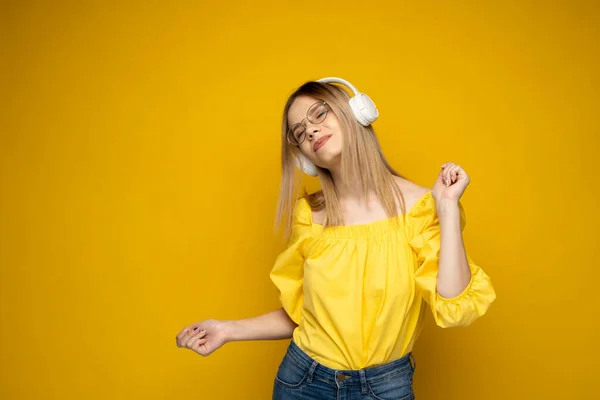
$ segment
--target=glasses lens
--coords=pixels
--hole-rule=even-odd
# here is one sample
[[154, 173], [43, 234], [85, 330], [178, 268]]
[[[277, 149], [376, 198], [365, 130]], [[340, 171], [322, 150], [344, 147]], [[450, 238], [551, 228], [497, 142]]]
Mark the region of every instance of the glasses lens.
[[292, 126], [288, 133], [288, 137], [290, 142], [293, 144], [297, 145], [301, 144], [304, 139], [305, 133], [305, 129], [303, 125], [301, 124], [294, 124], [296, 125]]
[[327, 113], [327, 109], [325, 105], [321, 102], [314, 105], [311, 108], [308, 112], [308, 119], [313, 123], [318, 123], [323, 121], [326, 117]]

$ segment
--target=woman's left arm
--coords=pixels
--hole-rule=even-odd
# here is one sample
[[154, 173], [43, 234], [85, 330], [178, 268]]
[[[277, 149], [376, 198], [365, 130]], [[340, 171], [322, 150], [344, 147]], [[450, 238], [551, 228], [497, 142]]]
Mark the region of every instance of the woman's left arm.
[[471, 278], [471, 273], [467, 258], [462, 235], [460, 216], [459, 200], [471, 180], [464, 170], [457, 164], [450, 162], [442, 165], [440, 173], [432, 191], [433, 196], [436, 201], [436, 210], [440, 225], [440, 250], [439, 269], [437, 279], [437, 293], [444, 298], [453, 298], [461, 294], [469, 285]]

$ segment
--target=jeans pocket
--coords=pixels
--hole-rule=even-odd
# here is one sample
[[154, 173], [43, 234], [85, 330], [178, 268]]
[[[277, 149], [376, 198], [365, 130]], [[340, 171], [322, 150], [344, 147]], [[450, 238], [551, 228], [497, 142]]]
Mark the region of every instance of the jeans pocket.
[[276, 382], [287, 388], [293, 389], [297, 389], [303, 386], [306, 382], [309, 371], [309, 367], [302, 367], [287, 354], [286, 354], [281, 363], [276, 374]]
[[368, 383], [370, 395], [377, 400], [412, 400], [414, 397], [412, 386], [412, 371], [409, 372], [395, 375], [385, 379], [372, 381]]

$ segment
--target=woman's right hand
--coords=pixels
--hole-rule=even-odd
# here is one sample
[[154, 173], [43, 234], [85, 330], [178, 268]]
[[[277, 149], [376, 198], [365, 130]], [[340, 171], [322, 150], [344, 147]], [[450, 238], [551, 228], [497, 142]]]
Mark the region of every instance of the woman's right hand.
[[188, 348], [203, 356], [208, 356], [223, 345], [228, 341], [224, 322], [212, 319], [201, 321], [184, 328], [176, 337], [177, 346]]

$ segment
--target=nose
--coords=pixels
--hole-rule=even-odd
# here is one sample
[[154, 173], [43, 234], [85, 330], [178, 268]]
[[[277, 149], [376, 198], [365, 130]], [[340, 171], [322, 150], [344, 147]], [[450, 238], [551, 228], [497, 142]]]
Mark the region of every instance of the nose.
[[309, 125], [306, 127], [306, 131], [307, 137], [309, 140], [313, 140], [315, 135], [315, 133], [319, 131], [319, 128], [316, 126]]

